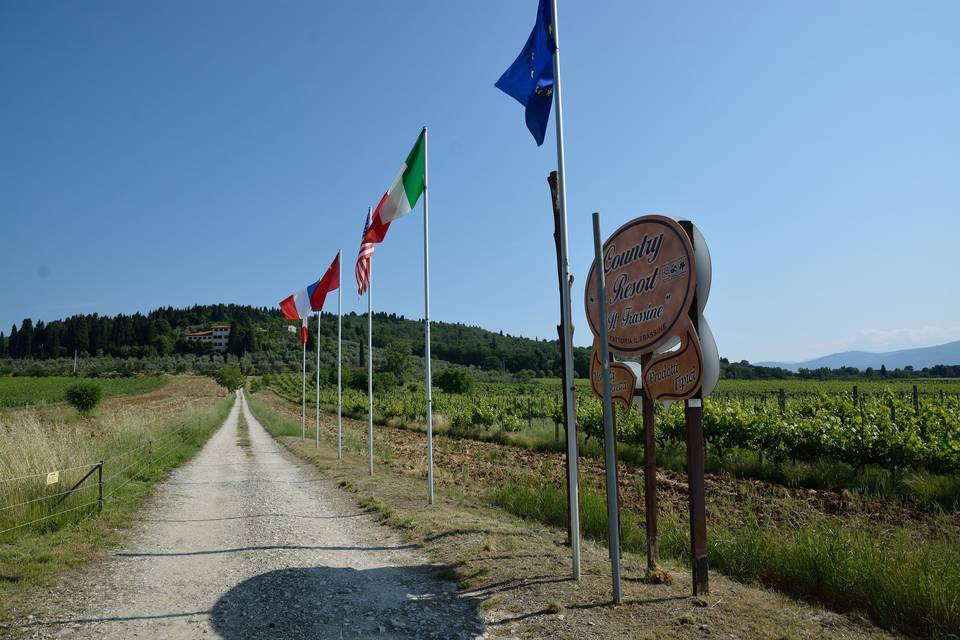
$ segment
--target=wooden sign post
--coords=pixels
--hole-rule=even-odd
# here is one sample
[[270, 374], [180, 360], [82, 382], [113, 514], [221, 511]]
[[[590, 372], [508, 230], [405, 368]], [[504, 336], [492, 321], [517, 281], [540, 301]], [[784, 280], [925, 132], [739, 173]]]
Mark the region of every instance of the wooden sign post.
[[[697, 304], [698, 282], [709, 294], [710, 260], [706, 247], [695, 255], [694, 239], [698, 233], [692, 224], [657, 215], [640, 216], [623, 225], [599, 248], [598, 214], [595, 214], [596, 257], [588, 275], [584, 295], [587, 321], [596, 339], [591, 357], [591, 380], [594, 392], [610, 400], [614, 396], [629, 408], [627, 388], [636, 372], [627, 363], [611, 361], [608, 354], [641, 359], [645, 456], [645, 498], [648, 570], [657, 568], [657, 521], [654, 401], [661, 400], [685, 400], [694, 594], [708, 592], [707, 573], [702, 395], [705, 383], [712, 390], [719, 367], [712, 362], [717, 348], [702, 316], [703, 302]], [[707, 341], [702, 343], [698, 325], [704, 325]], [[697, 265], [697, 254], [705, 264]], [[704, 363], [705, 351], [711, 362]]]
[[[703, 394], [698, 383], [695, 393], [685, 401], [685, 416], [687, 431], [687, 461], [689, 512], [691, 539], [692, 572], [693, 596], [709, 593], [708, 570], [708, 560], [706, 546], [705, 481], [705, 447], [703, 431]], [[700, 308], [694, 291], [694, 299], [689, 311], [690, 323], [696, 330]], [[689, 237], [692, 246], [694, 240], [693, 225], [688, 220], [679, 223]]]
[[[647, 567], [649, 573], [657, 569], [658, 552], [657, 541], [657, 496], [655, 440], [655, 412], [654, 401], [645, 395], [642, 401], [642, 416], [644, 432], [644, 488], [647, 549]], [[641, 361], [641, 369], [645, 370], [648, 366], [651, 356], [647, 354]]]
[[579, 486], [578, 459], [578, 442], [576, 428], [575, 386], [573, 376], [572, 336], [574, 328], [566, 313], [570, 312], [572, 276], [567, 281], [566, 254], [564, 245], [566, 241], [565, 216], [561, 209], [560, 201], [562, 193], [558, 182], [558, 173], [554, 171], [548, 177], [554, 214], [555, 230], [554, 234], [557, 256], [558, 280], [560, 292], [560, 314], [561, 324], [557, 326], [560, 349], [560, 360], [563, 384], [562, 406], [567, 448], [566, 462], [568, 518], [567, 522], [568, 539], [572, 552], [572, 572], [574, 580], [579, 581], [581, 572], [580, 551], [581, 544], [580, 527], [581, 504]]

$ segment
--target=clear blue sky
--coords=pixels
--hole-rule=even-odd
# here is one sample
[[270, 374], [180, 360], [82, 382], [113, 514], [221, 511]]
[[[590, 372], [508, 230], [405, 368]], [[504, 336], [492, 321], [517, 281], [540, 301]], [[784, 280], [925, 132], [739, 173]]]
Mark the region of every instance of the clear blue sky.
[[[351, 273], [365, 212], [389, 185], [422, 125], [430, 126], [432, 316], [528, 336], [554, 337], [558, 308], [547, 173], [556, 166], [552, 131], [539, 149], [524, 127], [522, 108], [492, 85], [520, 50], [533, 23], [537, 0], [474, 2], [0, 2], [0, 8], [0, 331], [25, 317], [50, 320], [80, 312], [116, 313], [218, 301], [270, 305], [319, 276], [338, 247], [345, 253], [345, 311], [360, 310]], [[601, 211], [605, 233], [635, 215], [654, 212], [696, 220], [710, 242], [715, 282], [707, 311], [722, 354], [733, 359], [799, 359], [853, 346], [880, 350], [960, 339], [960, 279], [955, 268], [960, 238], [960, 2], [591, 2], [560, 0], [571, 247], [577, 344], [590, 341], [582, 308], [582, 287], [592, 256], [590, 212]], [[421, 214], [420, 210], [395, 224], [374, 262], [374, 307], [416, 318], [422, 316]]]

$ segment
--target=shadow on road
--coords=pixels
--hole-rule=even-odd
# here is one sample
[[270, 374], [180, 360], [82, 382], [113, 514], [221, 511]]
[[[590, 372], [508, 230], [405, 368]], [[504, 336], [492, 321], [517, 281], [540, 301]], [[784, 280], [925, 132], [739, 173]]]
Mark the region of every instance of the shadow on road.
[[482, 633], [483, 625], [477, 610], [478, 599], [457, 596], [454, 583], [438, 578], [447, 568], [434, 564], [400, 567], [384, 567], [361, 570], [333, 567], [283, 569], [260, 574], [239, 584], [221, 597], [212, 610], [210, 623], [225, 640], [273, 638], [472, 638]]

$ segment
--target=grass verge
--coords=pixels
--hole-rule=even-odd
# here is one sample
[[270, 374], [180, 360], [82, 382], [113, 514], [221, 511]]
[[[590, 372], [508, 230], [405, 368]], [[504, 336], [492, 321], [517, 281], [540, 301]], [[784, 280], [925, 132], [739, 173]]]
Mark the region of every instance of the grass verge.
[[[24, 600], [37, 588], [51, 585], [67, 571], [94, 558], [99, 549], [116, 544], [122, 529], [128, 527], [137, 509], [149, 494], [154, 484], [165, 476], [168, 471], [190, 459], [225, 420], [233, 403], [233, 398], [229, 397], [207, 406], [187, 408], [152, 425], [152, 435], [159, 438], [157, 446], [114, 455], [115, 466], [105, 467], [105, 477], [103, 510], [99, 514], [95, 504], [9, 532], [0, 543], [0, 619], [8, 619], [22, 608], [29, 608]], [[138, 418], [130, 426], [131, 433], [141, 433], [151, 425]], [[17, 518], [27, 518], [28, 514], [18, 510]], [[89, 502], [90, 496], [81, 496], [78, 500]], [[107, 440], [102, 446], [109, 447], [115, 441]], [[69, 501], [60, 506], [68, 507]]]
[[249, 449], [251, 445], [249, 434], [249, 427], [242, 411], [240, 411], [237, 416], [237, 433], [236, 442], [238, 446], [245, 449]]
[[286, 416], [271, 410], [259, 399], [252, 394], [247, 394], [246, 398], [249, 408], [263, 427], [274, 437], [293, 436], [301, 436], [301, 425], [295, 422]]
[[[822, 518], [798, 528], [782, 526], [762, 526], [755, 522], [736, 528], [711, 520], [708, 541], [711, 568], [742, 581], [755, 581], [841, 612], [860, 612], [881, 626], [921, 637], [958, 638], [960, 628], [960, 539], [916, 540], [907, 529], [875, 532], [869, 523]], [[518, 516], [558, 527], [566, 526], [566, 495], [563, 489], [548, 485], [513, 484], [492, 489], [490, 502]], [[608, 534], [605, 494], [587, 485], [582, 490], [582, 526], [585, 537], [605, 541]], [[659, 544], [661, 556], [689, 562], [689, 540], [685, 522], [663, 518], [659, 523]], [[639, 554], [645, 550], [644, 521], [631, 512], [622, 513], [622, 548]]]

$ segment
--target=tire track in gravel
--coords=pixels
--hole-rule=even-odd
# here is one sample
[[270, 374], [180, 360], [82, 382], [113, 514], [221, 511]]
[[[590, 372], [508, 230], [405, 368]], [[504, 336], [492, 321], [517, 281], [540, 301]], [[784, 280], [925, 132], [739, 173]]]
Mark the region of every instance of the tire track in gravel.
[[[109, 560], [88, 570], [81, 583], [87, 585], [79, 601], [67, 599], [55, 615], [27, 621], [19, 628], [29, 636], [110, 639], [145, 638], [225, 638], [230, 640], [268, 638], [472, 638], [484, 632], [476, 601], [457, 596], [454, 583], [438, 578], [438, 568], [357, 507], [352, 501], [313, 468], [301, 463], [276, 443], [251, 414], [241, 391], [227, 420], [194, 459], [172, 473], [143, 512], [123, 549], [111, 552]], [[237, 446], [237, 422], [241, 411], [249, 427], [250, 448]]]

